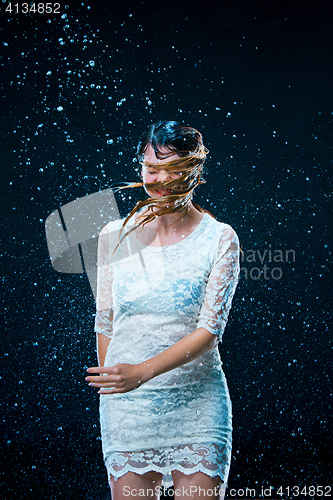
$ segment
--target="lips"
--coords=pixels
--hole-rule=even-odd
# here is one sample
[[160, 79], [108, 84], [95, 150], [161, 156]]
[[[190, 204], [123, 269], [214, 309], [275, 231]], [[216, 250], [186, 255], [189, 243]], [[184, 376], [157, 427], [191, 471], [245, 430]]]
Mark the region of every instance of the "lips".
[[156, 190], [155, 193], [159, 196], [166, 196], [171, 194], [171, 191], [166, 189], [159, 189], [161, 190]]

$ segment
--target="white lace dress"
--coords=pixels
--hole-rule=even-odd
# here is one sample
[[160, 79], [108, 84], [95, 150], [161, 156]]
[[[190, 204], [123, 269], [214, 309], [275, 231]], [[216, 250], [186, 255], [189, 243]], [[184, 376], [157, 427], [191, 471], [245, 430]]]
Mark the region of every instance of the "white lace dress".
[[[122, 221], [113, 221], [102, 230], [99, 240], [97, 307], [95, 330], [110, 338], [104, 366], [113, 366], [117, 363], [140, 363], [156, 355], [199, 327], [203, 327], [221, 338], [226, 324], [239, 273], [239, 247], [237, 235], [229, 225], [218, 222], [206, 213], [196, 229], [186, 238], [172, 245], [161, 247], [148, 245], [134, 248], [136, 236], [126, 237], [120, 248], [114, 253]], [[231, 402], [217, 347], [187, 364], [156, 377], [133, 391], [123, 394], [100, 395], [100, 417], [103, 453], [108, 473], [117, 479], [129, 471], [141, 474], [154, 470], [164, 474], [164, 485], [170, 485], [171, 471], [176, 470], [188, 474], [200, 471], [211, 476], [220, 476], [223, 482], [227, 481], [231, 457], [232, 422]]]

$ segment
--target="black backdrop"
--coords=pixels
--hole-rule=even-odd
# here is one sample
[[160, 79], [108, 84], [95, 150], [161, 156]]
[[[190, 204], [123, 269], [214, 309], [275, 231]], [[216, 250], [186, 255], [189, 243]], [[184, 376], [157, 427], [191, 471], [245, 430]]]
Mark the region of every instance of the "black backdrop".
[[[272, 497], [278, 498], [277, 488], [282, 485], [282, 498], [293, 498], [287, 487], [329, 485], [332, 443], [330, 301], [328, 273], [331, 251], [330, 226], [332, 131], [332, 10], [330, 1], [277, 2], [260, 0], [139, 2], [92, 1], [61, 2], [59, 14], [5, 12], [9, 2], [1, 3], [2, 166], [2, 236], [3, 294], [1, 432], [3, 498], [104, 499], [109, 496], [101, 453], [98, 419], [98, 399], [84, 382], [85, 368], [96, 364], [93, 328], [94, 302], [86, 275], [57, 274], [51, 267], [44, 231], [45, 218], [63, 204], [126, 180], [137, 180], [133, 160], [135, 144], [146, 124], [160, 119], [178, 119], [201, 130], [210, 153], [205, 176], [208, 183], [198, 188], [195, 200], [238, 231], [243, 250], [242, 274], [221, 351], [233, 403], [234, 419], [234, 445], [228, 495], [239, 489], [237, 498], [246, 496], [245, 488], [254, 487], [258, 499], [262, 488], [273, 486]], [[124, 216], [143, 193], [135, 189], [116, 196], [120, 212]], [[311, 498], [308, 489], [301, 498]]]

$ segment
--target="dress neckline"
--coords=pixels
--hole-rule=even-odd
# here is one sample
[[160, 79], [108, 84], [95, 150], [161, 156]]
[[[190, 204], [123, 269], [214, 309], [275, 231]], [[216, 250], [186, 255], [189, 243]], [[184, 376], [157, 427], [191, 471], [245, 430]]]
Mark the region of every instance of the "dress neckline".
[[209, 215], [206, 213], [204, 213], [204, 215], [194, 230], [187, 236], [174, 243], [168, 244], [170, 245], [147, 245], [148, 248], [155, 249], [160, 249], [173, 247], [187, 240], [193, 236], [202, 224], [204, 220]]

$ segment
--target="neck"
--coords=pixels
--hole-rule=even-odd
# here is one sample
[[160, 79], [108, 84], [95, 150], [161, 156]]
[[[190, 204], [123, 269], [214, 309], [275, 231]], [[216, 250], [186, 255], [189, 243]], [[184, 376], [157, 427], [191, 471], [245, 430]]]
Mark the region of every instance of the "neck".
[[200, 219], [203, 217], [203, 213], [196, 209], [191, 203], [190, 207], [188, 211], [185, 210], [159, 216], [153, 221], [155, 228], [159, 231], [164, 231], [169, 228], [176, 231], [189, 223], [194, 221], [194, 219]]

